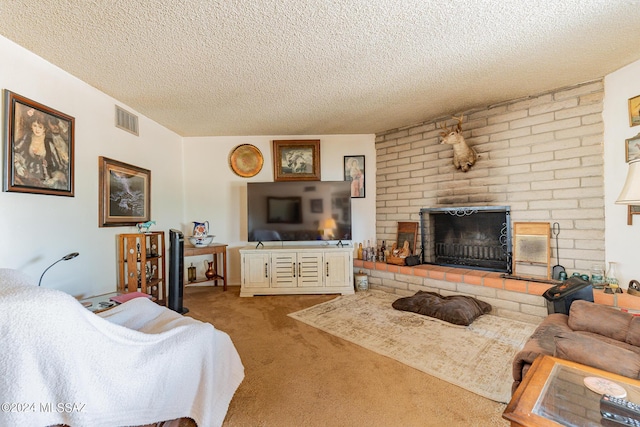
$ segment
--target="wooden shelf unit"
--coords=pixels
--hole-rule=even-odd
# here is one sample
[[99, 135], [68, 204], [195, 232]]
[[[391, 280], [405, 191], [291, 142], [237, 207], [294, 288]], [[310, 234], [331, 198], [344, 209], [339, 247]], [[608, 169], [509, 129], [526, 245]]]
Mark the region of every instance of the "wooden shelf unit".
[[[122, 234], [118, 235], [118, 259], [119, 277], [117, 289], [119, 293], [125, 293], [138, 291], [151, 295], [159, 305], [166, 305], [167, 295], [165, 257], [165, 243], [164, 232], [157, 232]], [[149, 278], [146, 277], [149, 271]]]

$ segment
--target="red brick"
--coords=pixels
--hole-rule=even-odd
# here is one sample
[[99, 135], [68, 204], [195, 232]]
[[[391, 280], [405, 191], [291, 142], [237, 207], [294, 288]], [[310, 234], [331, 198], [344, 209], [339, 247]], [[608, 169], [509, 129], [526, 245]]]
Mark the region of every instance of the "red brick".
[[640, 310], [640, 297], [627, 294], [629, 293], [624, 293], [620, 294], [616, 294], [616, 303], [617, 307], [629, 309], [634, 310]]
[[468, 284], [477, 285], [482, 285], [482, 281], [483, 279], [482, 275], [479, 275], [471, 273], [465, 273], [463, 277], [464, 282]]
[[444, 280], [445, 278], [445, 272], [442, 270], [437, 270], [433, 269], [435, 270], [429, 270], [429, 272], [428, 277], [437, 280]]
[[400, 274], [411, 275], [413, 275], [413, 267], [401, 266], [399, 269]]
[[594, 302], [598, 304], [612, 306], [614, 306], [614, 298], [613, 294], [606, 294], [601, 290], [595, 290], [593, 291], [594, 295]]
[[452, 282], [461, 283], [462, 281], [463, 275], [457, 272], [456, 273], [456, 269], [451, 269], [451, 271], [447, 271], [445, 274], [445, 280]]
[[414, 268], [414, 275], [417, 276], [423, 277], [427, 277], [429, 276], [429, 272], [427, 269], [419, 268]]
[[505, 280], [504, 289], [507, 290], [519, 292], [524, 293], [528, 292], [527, 291], [527, 281], [511, 279], [507, 279]]
[[529, 282], [528, 288], [528, 292], [529, 294], [542, 296], [546, 290], [550, 288], [555, 285], [545, 283], [533, 282]]
[[390, 264], [387, 264], [387, 270], [388, 272], [397, 273], [399, 272], [400, 268], [399, 266]]
[[483, 286], [499, 289], [504, 289], [504, 279], [498, 276], [498, 277], [492, 275], [485, 277], [483, 280]]

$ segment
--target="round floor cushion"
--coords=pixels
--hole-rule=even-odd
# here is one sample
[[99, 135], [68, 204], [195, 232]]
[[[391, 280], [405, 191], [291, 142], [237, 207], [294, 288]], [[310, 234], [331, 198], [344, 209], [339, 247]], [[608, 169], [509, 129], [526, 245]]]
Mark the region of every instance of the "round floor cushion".
[[492, 308], [490, 304], [469, 296], [458, 295], [444, 296], [434, 292], [418, 291], [415, 295], [398, 299], [392, 303], [393, 308], [399, 310], [412, 312], [428, 316], [454, 324], [467, 326], [473, 322], [478, 316], [491, 312]]

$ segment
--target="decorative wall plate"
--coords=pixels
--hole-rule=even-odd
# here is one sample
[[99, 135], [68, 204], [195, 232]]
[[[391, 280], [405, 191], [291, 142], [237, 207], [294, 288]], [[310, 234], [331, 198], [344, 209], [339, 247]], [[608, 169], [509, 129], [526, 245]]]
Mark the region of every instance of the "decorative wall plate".
[[252, 177], [259, 173], [263, 165], [264, 159], [262, 154], [258, 148], [250, 144], [242, 144], [234, 148], [230, 154], [229, 161], [230, 166], [234, 173], [242, 177]]

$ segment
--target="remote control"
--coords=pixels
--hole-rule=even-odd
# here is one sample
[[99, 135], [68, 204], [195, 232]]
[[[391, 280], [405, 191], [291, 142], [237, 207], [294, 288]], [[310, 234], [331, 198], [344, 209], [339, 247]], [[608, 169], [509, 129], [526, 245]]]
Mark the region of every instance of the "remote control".
[[640, 420], [633, 418], [601, 411], [602, 419], [601, 424], [607, 426], [621, 426], [640, 427]]
[[640, 427], [640, 406], [627, 400], [614, 397], [604, 394], [600, 400], [600, 407], [601, 415], [605, 418], [626, 425]]

